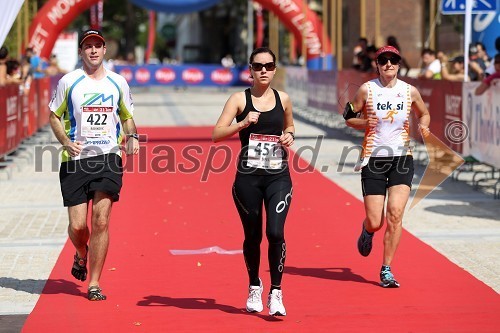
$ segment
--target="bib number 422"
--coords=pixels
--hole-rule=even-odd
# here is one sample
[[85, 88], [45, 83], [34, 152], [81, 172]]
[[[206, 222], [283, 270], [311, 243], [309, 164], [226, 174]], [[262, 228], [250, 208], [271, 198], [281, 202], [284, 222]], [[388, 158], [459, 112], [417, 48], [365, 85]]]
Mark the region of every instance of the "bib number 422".
[[98, 126], [103, 125], [107, 125], [106, 120], [107, 122], [107, 114], [103, 113], [103, 114], [94, 113], [90, 113], [86, 121], [88, 124]]

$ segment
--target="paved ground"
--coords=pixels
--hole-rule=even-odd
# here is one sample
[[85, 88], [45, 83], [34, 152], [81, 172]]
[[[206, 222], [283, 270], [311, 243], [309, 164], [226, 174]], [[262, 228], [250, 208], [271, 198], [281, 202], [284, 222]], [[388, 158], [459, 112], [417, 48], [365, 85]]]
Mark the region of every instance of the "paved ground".
[[[67, 238], [67, 212], [62, 206], [58, 180], [58, 162], [55, 158], [58, 147], [48, 130], [38, 135], [13, 157], [12, 166], [0, 170], [0, 332], [19, 332], [25, 318], [32, 310]], [[500, 201], [494, 200], [491, 193], [475, 190], [464, 181], [457, 182], [448, 179], [428, 197], [407, 213], [404, 223], [405, 228], [457, 264], [491, 287], [498, 293], [500, 289]], [[352, 171], [356, 156], [352, 153], [341, 163], [343, 149], [361, 143], [359, 135], [345, 129], [338, 115], [332, 116], [320, 110], [308, 110], [297, 105], [295, 109], [297, 134], [297, 141], [293, 148], [304, 158], [314, 162], [314, 167], [361, 200], [359, 174]], [[214, 125], [231, 90], [225, 92], [213, 89], [192, 89], [176, 91], [168, 88], [134, 89], [135, 117], [138, 126], [210, 126]], [[417, 183], [425, 167], [419, 166], [415, 179]], [[41, 154], [42, 147], [48, 150]], [[312, 154], [314, 148], [318, 153]]]

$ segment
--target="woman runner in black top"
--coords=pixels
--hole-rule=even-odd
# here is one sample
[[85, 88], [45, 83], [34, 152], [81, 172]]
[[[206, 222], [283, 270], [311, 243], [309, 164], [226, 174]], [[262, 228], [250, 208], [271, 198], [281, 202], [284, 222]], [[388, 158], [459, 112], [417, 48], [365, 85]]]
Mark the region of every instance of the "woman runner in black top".
[[270, 315], [287, 315], [282, 300], [281, 283], [286, 254], [286, 248], [284, 236], [284, 226], [292, 196], [292, 184], [288, 167], [286, 148], [294, 143], [294, 129], [291, 100], [286, 93], [272, 89], [270, 85], [276, 71], [276, 57], [269, 48], [258, 48], [250, 55], [250, 71], [254, 82], [252, 87], [242, 92], [235, 93], [228, 99], [213, 131], [213, 141], [218, 142], [228, 138], [238, 132], [242, 146], [238, 160], [237, 172], [232, 191], [234, 201], [242, 222], [245, 238], [243, 245], [243, 251], [249, 277], [249, 294], [246, 305], [247, 312], [259, 312], [263, 310], [262, 298], [263, 286], [259, 276], [260, 254], [260, 245], [262, 238], [262, 205], [266, 210], [266, 234], [269, 244], [268, 257], [271, 276], [271, 286], [267, 303]]

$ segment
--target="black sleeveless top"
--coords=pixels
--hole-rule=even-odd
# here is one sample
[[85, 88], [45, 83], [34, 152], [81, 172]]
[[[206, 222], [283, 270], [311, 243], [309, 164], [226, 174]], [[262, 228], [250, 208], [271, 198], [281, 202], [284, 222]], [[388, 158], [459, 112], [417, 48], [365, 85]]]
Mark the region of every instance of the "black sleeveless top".
[[[237, 169], [240, 173], [260, 175], [268, 175], [277, 174], [286, 171], [288, 172], [288, 153], [285, 147], [281, 145], [282, 167], [279, 169], [265, 169], [247, 166], [248, 149], [250, 134], [264, 134], [281, 136], [283, 132], [284, 122], [284, 109], [278, 92], [274, 89], [273, 90], [275, 97], [275, 104], [274, 108], [268, 111], [261, 112], [257, 124], [252, 124], [239, 132], [239, 136], [241, 144], [241, 150], [239, 155]], [[258, 111], [254, 107], [252, 102], [250, 88], [245, 90], [246, 103], [245, 108], [242, 113], [236, 116], [236, 120], [239, 122], [245, 119], [249, 111]]]

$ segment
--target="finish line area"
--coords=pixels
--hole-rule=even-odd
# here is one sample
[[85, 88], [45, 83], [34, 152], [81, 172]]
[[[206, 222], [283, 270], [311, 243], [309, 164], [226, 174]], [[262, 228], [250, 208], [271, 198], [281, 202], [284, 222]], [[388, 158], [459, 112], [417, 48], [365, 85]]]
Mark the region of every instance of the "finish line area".
[[[140, 133], [147, 138], [142, 151], [148, 158], [135, 157], [124, 177], [124, 186], [120, 200], [114, 207], [111, 222], [111, 242], [101, 284], [109, 299], [103, 302], [86, 301], [86, 285], [74, 279], [70, 273], [74, 248], [66, 240], [67, 214], [61, 203], [56, 172], [50, 170], [51, 161], [44, 161], [43, 172], [37, 173], [27, 164], [0, 188], [5, 221], [20, 221], [26, 225], [24, 231], [9, 224], [11, 232], [1, 238], [3, 264], [10, 254], [17, 260], [0, 280], [2, 299], [25, 304], [25, 308], [9, 312], [8, 303], [0, 301], [1, 315], [29, 313], [22, 331], [80, 331], [105, 327], [110, 331], [160, 331], [191, 332], [200, 330], [217, 332], [244, 331], [287, 332], [316, 332], [327, 331], [357, 332], [363, 329], [438, 332], [494, 332], [500, 305], [498, 297], [499, 284], [495, 276], [480, 272], [494, 266], [495, 240], [500, 232], [495, 225], [495, 209], [491, 199], [459, 182], [445, 182], [428, 198], [406, 213], [404, 235], [393, 267], [402, 288], [389, 290], [378, 287], [378, 272], [381, 261], [382, 236], [376, 234], [372, 256], [364, 258], [357, 253], [356, 242], [364, 215], [358, 174], [347, 165], [339, 173], [338, 164], [342, 146], [358, 144], [353, 137], [339, 130], [328, 130], [314, 125], [301, 117], [300, 105], [296, 107], [297, 142], [290, 158], [297, 162], [297, 168], [291, 172], [294, 188], [293, 201], [286, 226], [287, 256], [283, 281], [283, 294], [288, 316], [277, 318], [267, 315], [266, 309], [260, 314], [246, 314], [247, 280], [243, 258], [240, 252], [243, 236], [239, 219], [231, 197], [231, 188], [235, 172], [234, 161], [240, 145], [237, 138], [216, 145], [211, 142], [211, 131], [230, 92], [213, 89], [190, 89], [182, 91], [159, 89], [134, 89], [135, 117]], [[22, 270], [20, 263], [32, 253], [45, 254], [42, 270], [37, 272]], [[160, 151], [174, 152], [176, 169], [172, 172], [158, 158]], [[186, 147], [201, 147], [197, 167], [182, 154]], [[301, 153], [300, 147], [318, 147], [318, 136], [323, 136], [313, 170], [309, 167], [313, 153]], [[261, 273], [266, 295], [269, 289], [267, 260], [264, 254], [261, 259]], [[231, 153], [232, 162], [222, 170], [218, 170], [226, 162], [221, 147]], [[28, 222], [36, 220], [52, 223], [52, 229]], [[458, 216], [457, 209], [469, 209], [469, 215]], [[22, 198], [30, 198], [30, 206], [20, 204]], [[32, 256], [30, 265], [43, 260]], [[267, 252], [265, 239], [262, 245], [262, 254]], [[27, 294], [32, 295], [31, 300], [22, 299]], [[38, 237], [29, 236], [38, 229]], [[189, 171], [180, 172], [181, 165]]]

